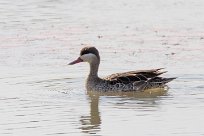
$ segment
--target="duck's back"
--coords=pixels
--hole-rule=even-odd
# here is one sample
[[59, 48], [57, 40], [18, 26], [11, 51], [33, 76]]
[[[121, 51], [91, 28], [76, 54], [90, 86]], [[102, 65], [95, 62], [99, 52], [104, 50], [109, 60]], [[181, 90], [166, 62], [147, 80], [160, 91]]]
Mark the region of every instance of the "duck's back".
[[160, 87], [164, 87], [166, 83], [170, 82], [171, 81], [176, 78], [163, 78], [158, 76], [160, 75], [166, 72], [167, 71], [162, 72], [160, 71], [162, 68], [159, 69], [143, 70], [120, 73], [113, 74], [105, 78], [104, 79], [105, 84], [104, 85], [104, 90], [121, 91], [142, 91], [146, 89], [156, 88]]

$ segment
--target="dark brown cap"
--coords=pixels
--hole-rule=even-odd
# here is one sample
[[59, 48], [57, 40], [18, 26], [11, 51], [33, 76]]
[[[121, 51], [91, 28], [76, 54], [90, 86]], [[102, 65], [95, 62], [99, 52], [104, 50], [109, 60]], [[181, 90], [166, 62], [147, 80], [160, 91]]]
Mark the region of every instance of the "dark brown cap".
[[82, 55], [91, 53], [97, 56], [98, 59], [100, 60], [99, 52], [98, 51], [95, 47], [91, 46], [86, 47], [82, 48], [81, 53], [80, 51], [80, 56], [82, 56]]

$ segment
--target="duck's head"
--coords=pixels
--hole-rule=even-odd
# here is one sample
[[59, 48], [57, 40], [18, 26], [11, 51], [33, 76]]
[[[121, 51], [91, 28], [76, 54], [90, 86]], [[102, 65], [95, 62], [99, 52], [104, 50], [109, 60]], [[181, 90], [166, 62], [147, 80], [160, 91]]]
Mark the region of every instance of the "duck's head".
[[99, 62], [97, 63], [100, 63], [100, 58], [98, 50], [94, 47], [86, 47], [82, 48], [82, 49], [80, 53], [80, 56], [75, 60], [72, 62], [68, 64], [71, 65], [82, 62], [87, 62], [91, 64]]

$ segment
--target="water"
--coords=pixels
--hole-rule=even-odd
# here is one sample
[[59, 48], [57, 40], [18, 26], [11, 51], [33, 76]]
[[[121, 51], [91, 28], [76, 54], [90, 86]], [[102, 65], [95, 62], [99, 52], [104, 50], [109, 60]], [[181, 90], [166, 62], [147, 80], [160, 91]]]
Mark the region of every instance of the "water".
[[[203, 125], [204, 127], [204, 53], [203, 55], [204, 47], [204, 14], [203, 10], [204, 2], [200, 0], [195, 1], [191, 0], [186, 1], [182, 0], [154, 0], [156, 1], [146, 0], [142, 1], [136, 0], [100, 0], [96, 1], [92, 0], [29, 0], [25, 1], [15, 0], [1, 0], [0, 3], [0, 76], [0, 136], [44, 135], [122, 135], [168, 135], [187, 136], [204, 135]], [[66, 65], [71, 61], [78, 57], [79, 50], [86, 45], [95, 45], [99, 50], [102, 58], [101, 62], [99, 75], [103, 77], [116, 72], [122, 72], [131, 70], [146, 69], [165, 67], [169, 72], [163, 76], [179, 78], [169, 84], [169, 90], [150, 94], [95, 94], [87, 93], [85, 89], [84, 82], [89, 69], [87, 64], [80, 64], [72, 66]]]

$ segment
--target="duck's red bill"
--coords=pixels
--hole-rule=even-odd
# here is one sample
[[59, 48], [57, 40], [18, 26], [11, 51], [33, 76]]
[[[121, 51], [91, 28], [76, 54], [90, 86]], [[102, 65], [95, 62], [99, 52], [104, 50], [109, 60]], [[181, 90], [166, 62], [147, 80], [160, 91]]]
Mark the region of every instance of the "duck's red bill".
[[69, 63], [68, 65], [71, 65], [82, 62], [84, 61], [79, 57], [78, 59], [74, 60], [74, 61]]

